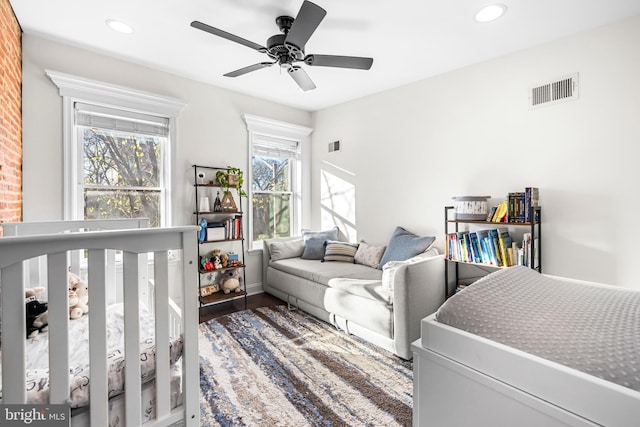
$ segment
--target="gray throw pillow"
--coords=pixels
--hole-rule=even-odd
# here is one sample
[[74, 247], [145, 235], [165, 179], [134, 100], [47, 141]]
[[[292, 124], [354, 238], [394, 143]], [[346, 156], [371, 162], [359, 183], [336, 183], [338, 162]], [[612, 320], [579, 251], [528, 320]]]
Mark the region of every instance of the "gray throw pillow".
[[303, 231], [304, 250], [301, 258], [313, 260], [322, 260], [324, 253], [324, 245], [326, 241], [338, 239], [338, 227], [332, 228], [334, 229], [322, 231]]
[[299, 257], [303, 254], [304, 246], [303, 239], [292, 240], [279, 242], [273, 242], [269, 244], [270, 257], [272, 261], [276, 261], [282, 259]]
[[391, 237], [387, 246], [387, 248], [380, 262], [381, 266], [390, 261], [404, 261], [425, 251], [431, 247], [435, 241], [435, 237], [431, 236], [421, 237], [410, 232], [401, 227], [397, 227]]
[[386, 249], [386, 246], [377, 247], [369, 244], [363, 241], [360, 244], [354, 257], [354, 261], [356, 264], [360, 264], [374, 268], [378, 269], [382, 268], [381, 267], [380, 261]]

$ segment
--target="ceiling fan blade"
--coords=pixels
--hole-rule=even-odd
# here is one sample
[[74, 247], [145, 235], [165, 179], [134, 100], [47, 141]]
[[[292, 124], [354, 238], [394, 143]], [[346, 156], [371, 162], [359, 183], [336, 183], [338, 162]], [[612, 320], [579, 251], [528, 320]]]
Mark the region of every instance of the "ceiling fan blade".
[[316, 87], [315, 85], [308, 75], [302, 68], [296, 66], [292, 66], [288, 71], [289, 74], [303, 91], [307, 91], [315, 89]]
[[357, 69], [367, 70], [370, 69], [373, 63], [373, 58], [348, 56], [326, 55], [309, 54], [304, 59], [305, 63], [310, 66], [318, 66], [333, 67]]
[[193, 21], [190, 26], [226, 39], [243, 45], [261, 52], [266, 52], [267, 50], [265, 47], [235, 35], [219, 29], [208, 25], [198, 21]]
[[270, 62], [261, 62], [263, 63], [258, 63], [224, 74], [224, 76], [229, 77], [237, 77], [248, 73], [254, 71], [274, 65], [274, 63]]
[[303, 50], [307, 42], [327, 13], [324, 9], [309, 1], [305, 0], [300, 9], [285, 39], [285, 45], [289, 46], [290, 45], [299, 50]]

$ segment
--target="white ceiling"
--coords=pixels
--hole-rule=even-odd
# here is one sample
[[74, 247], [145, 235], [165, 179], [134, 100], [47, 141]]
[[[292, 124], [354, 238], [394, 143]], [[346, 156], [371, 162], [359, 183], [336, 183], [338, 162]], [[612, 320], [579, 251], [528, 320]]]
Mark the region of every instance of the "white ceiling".
[[[281, 15], [296, 16], [303, 0], [61, 0], [9, 0], [24, 32], [56, 40], [214, 85], [309, 111], [313, 111], [412, 82], [632, 16], [640, 14], [640, 0], [495, 0], [509, 6], [506, 15], [492, 23], [476, 23], [473, 16], [480, 8], [494, 0], [312, 0], [327, 11], [327, 15], [306, 45], [306, 53], [374, 57], [374, 63], [370, 71], [303, 66], [318, 88], [302, 93], [292, 79], [277, 67], [266, 68], [236, 78], [222, 77], [225, 73], [256, 63], [269, 60], [267, 56], [247, 47], [193, 28], [189, 24], [195, 19], [264, 46], [269, 36], [280, 33], [274, 19]], [[131, 35], [116, 33], [104, 24], [107, 19], [123, 20], [135, 29]]]

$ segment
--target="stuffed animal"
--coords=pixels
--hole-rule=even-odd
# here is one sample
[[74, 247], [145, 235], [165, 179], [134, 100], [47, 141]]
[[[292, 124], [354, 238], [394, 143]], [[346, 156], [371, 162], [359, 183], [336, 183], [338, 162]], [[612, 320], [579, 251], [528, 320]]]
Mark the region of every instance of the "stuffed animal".
[[42, 287], [30, 288], [25, 290], [26, 317], [26, 334], [27, 338], [33, 338], [48, 324], [46, 313], [48, 309], [48, 304], [37, 299], [44, 290], [43, 286]]
[[214, 265], [214, 269], [221, 269], [222, 267], [221, 257], [221, 253], [220, 249], [213, 249], [211, 253], [211, 261]]
[[226, 295], [232, 291], [237, 292], [241, 292], [241, 277], [239, 269], [235, 269], [225, 272], [220, 281], [220, 286], [223, 290]]
[[228, 266], [228, 262], [229, 258], [228, 254], [224, 253], [220, 255], [222, 268], [226, 268]]
[[[89, 309], [88, 304], [88, 288], [87, 283], [74, 273], [68, 272], [68, 282], [70, 302], [69, 309], [69, 314], [71, 319], [76, 319], [80, 317], [84, 314], [88, 313]], [[75, 304], [71, 305], [71, 301], [76, 299], [78, 300]]]

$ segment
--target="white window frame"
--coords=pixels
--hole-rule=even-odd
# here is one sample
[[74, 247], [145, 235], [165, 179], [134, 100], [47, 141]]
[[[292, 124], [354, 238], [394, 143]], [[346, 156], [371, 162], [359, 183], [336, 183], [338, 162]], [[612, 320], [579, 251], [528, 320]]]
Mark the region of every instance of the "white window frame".
[[292, 235], [298, 235], [303, 225], [308, 222], [310, 199], [310, 164], [308, 144], [310, 135], [313, 129], [311, 128], [270, 119], [244, 113], [243, 118], [247, 126], [248, 132], [249, 155], [247, 168], [248, 174], [247, 184], [248, 190], [248, 224], [247, 237], [250, 244], [249, 252], [262, 250], [262, 243], [254, 240], [253, 231], [253, 210], [252, 201], [253, 197], [252, 184], [252, 161], [254, 141], [259, 140], [263, 141], [270, 138], [296, 142], [299, 149], [300, 157], [296, 166], [293, 170], [292, 189], [293, 195], [292, 202]]
[[175, 151], [177, 144], [177, 119], [180, 112], [186, 105], [183, 101], [89, 79], [79, 77], [46, 69], [46, 74], [58, 88], [63, 101], [64, 199], [64, 220], [83, 220], [83, 199], [82, 194], [83, 178], [80, 142], [76, 136], [74, 120], [74, 106], [76, 102], [84, 103], [145, 114], [162, 116], [169, 119], [169, 130], [168, 145], [163, 159], [165, 196], [162, 218], [162, 226], [170, 226], [175, 215], [176, 206], [172, 205], [172, 185], [174, 174]]

